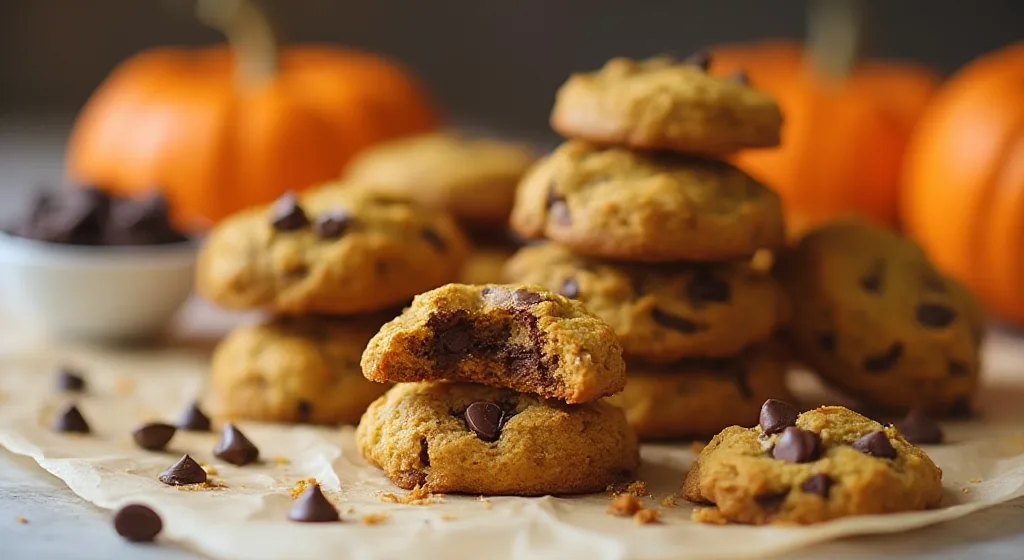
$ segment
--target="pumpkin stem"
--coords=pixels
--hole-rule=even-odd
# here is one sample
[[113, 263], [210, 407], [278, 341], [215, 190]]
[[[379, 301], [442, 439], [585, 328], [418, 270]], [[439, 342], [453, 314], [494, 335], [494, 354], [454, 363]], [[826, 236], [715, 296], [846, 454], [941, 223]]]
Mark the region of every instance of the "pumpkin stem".
[[808, 0], [808, 43], [811, 60], [816, 71], [825, 78], [839, 82], [844, 81], [852, 71], [858, 59], [862, 47], [864, 26], [863, 0]]
[[257, 83], [271, 78], [276, 74], [278, 67], [278, 46], [274, 32], [269, 20], [264, 12], [254, 0], [196, 0], [196, 16], [204, 24], [222, 32], [235, 53], [237, 68], [237, 78], [240, 83], [247, 84]]

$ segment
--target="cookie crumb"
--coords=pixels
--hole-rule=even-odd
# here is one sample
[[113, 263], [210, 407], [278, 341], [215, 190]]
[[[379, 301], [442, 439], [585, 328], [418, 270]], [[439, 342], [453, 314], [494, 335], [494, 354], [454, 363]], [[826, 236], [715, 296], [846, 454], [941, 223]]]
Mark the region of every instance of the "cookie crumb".
[[202, 461], [198, 461], [198, 464], [205, 470], [208, 475], [214, 475], [218, 474], [216, 467], [212, 465], [208, 465]]
[[485, 509], [490, 509], [493, 507], [493, 503], [489, 500], [483, 496], [479, 496], [477, 499], [481, 502]]
[[691, 520], [701, 523], [719, 525], [726, 525], [728, 522], [724, 515], [720, 511], [717, 507], [705, 507], [695, 509], [691, 515]]
[[285, 465], [290, 464], [290, 460], [288, 458], [281, 456], [276, 456], [272, 458], [273, 462], [279, 465]]
[[316, 478], [310, 478], [300, 479], [296, 481], [290, 490], [290, 494], [293, 499], [297, 499], [305, 490], [309, 485], [317, 484]]
[[635, 495], [624, 493], [613, 498], [606, 512], [612, 515], [626, 517], [634, 515], [642, 509], [642, 505], [640, 501]]
[[707, 444], [706, 442], [696, 441], [692, 441], [690, 444], [690, 450], [697, 454], [701, 453]]
[[608, 485], [606, 488], [606, 493], [608, 496], [613, 498], [622, 494], [627, 494], [639, 497], [646, 497], [650, 495], [645, 482], [640, 480], [639, 480], [628, 483], [623, 483]]
[[457, 515], [451, 514], [442, 514], [439, 518], [443, 521], [455, 521], [459, 519]]
[[22, 524], [27, 524], [29, 523], [28, 519], [21, 515], [17, 515], [15, 519], [17, 523]]
[[972, 484], [977, 484], [982, 482], [982, 479], [980, 478], [970, 478], [968, 482]]
[[677, 506], [677, 496], [673, 494], [667, 496], [663, 499], [662, 499], [660, 503], [662, 507], [673, 508]]
[[174, 490], [185, 492], [192, 492], [223, 489], [227, 487], [226, 483], [221, 479], [208, 478], [205, 482], [178, 486], [174, 486]]
[[345, 514], [350, 515], [355, 513], [355, 508], [351, 506], [350, 506], [346, 509]]
[[641, 525], [660, 523], [661, 512], [657, 510], [648, 508], [642, 508], [634, 514], [633, 518], [636, 524]]
[[376, 525], [381, 524], [385, 522], [389, 519], [389, 514], [385, 513], [372, 513], [363, 516], [361, 520], [363, 524], [368, 525]]
[[388, 492], [379, 494], [378, 499], [383, 502], [411, 505], [428, 505], [434, 503], [441, 502], [434, 495], [421, 486], [417, 485], [405, 495], [399, 495]]
[[963, 487], [961, 491], [964, 495], [970, 494], [970, 488], [968, 487]]

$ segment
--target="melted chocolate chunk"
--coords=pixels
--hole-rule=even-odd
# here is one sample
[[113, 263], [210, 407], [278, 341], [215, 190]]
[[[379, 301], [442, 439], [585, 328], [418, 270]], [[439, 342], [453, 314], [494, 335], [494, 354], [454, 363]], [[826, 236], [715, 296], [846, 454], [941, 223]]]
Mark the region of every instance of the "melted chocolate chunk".
[[700, 50], [686, 57], [682, 62], [685, 65], [698, 67], [706, 72], [710, 67], [712, 59], [710, 52], [705, 50]]
[[203, 412], [199, 407], [198, 402], [193, 401], [182, 413], [177, 420], [177, 427], [185, 431], [204, 432], [211, 430], [211, 421]]
[[86, 382], [81, 373], [66, 366], [61, 368], [58, 373], [57, 384], [58, 389], [64, 392], [78, 393], [86, 391]]
[[683, 334], [693, 334], [707, 328], [685, 318], [663, 311], [656, 307], [651, 310], [652, 320], [664, 327], [674, 330]]
[[894, 342], [889, 349], [879, 355], [869, 356], [864, 359], [863, 368], [867, 373], [881, 373], [891, 369], [898, 363], [902, 356], [904, 351], [904, 345], [899, 342]]
[[315, 220], [312, 225], [314, 231], [319, 238], [324, 239], [333, 239], [341, 237], [347, 233], [356, 220], [346, 210], [337, 210], [318, 216]]
[[933, 419], [925, 414], [923, 410], [915, 409], [910, 411], [902, 420], [896, 423], [897, 428], [907, 441], [916, 444], [935, 444], [942, 443], [943, 439], [943, 433], [939, 424]]
[[320, 485], [317, 483], [308, 485], [303, 492], [296, 500], [288, 515], [289, 519], [296, 522], [309, 522], [320, 523], [341, 521], [338, 511], [322, 492]]
[[427, 326], [432, 329], [433, 337], [432, 354], [435, 362], [443, 369], [453, 369], [467, 352], [473, 339], [473, 324], [467, 311], [458, 310], [453, 312], [437, 312], [427, 322]]
[[430, 465], [428, 442], [425, 438], [420, 438], [420, 446], [419, 459], [422, 467], [429, 467]]
[[760, 412], [759, 424], [764, 434], [774, 434], [783, 431], [784, 429], [795, 425], [799, 413], [796, 408], [786, 402], [774, 399], [768, 399], [763, 403]]
[[882, 431], [874, 431], [866, 434], [855, 441], [850, 445], [855, 449], [861, 452], [875, 457], [893, 459], [897, 457], [897, 452], [891, 443], [887, 435]]
[[237, 466], [243, 466], [257, 461], [259, 456], [259, 450], [247, 437], [232, 424], [228, 423], [224, 427], [220, 439], [213, 450], [214, 456]]
[[885, 271], [885, 261], [879, 260], [872, 264], [871, 268], [866, 275], [860, 278], [859, 282], [862, 289], [867, 292], [874, 294], [881, 294], [883, 287], [883, 279]]
[[754, 496], [754, 501], [765, 511], [771, 513], [777, 512], [781, 507], [789, 493], [788, 489], [783, 491], [773, 492], [768, 492]]
[[804, 463], [816, 460], [820, 457], [821, 439], [819, 435], [813, 432], [795, 427], [786, 427], [772, 450], [772, 456], [777, 459], [793, 463]]
[[563, 282], [559, 289], [559, 294], [571, 299], [576, 299], [579, 295], [579, 284], [575, 279], [571, 278]]
[[176, 432], [177, 428], [172, 425], [164, 423], [147, 423], [140, 426], [134, 430], [132, 435], [135, 442], [140, 448], [153, 451], [161, 450], [165, 448]]
[[421, 231], [421, 237], [437, 251], [444, 253], [447, 249], [447, 244], [441, 235], [432, 227], [424, 227]]
[[731, 297], [731, 288], [728, 282], [714, 276], [709, 272], [705, 271], [701, 271], [694, 276], [690, 281], [687, 288], [687, 298], [695, 304], [709, 303], [726, 303], [730, 301]]
[[832, 352], [835, 350], [836, 336], [835, 332], [825, 332], [818, 335], [818, 345], [823, 351]]
[[956, 319], [956, 312], [947, 306], [941, 304], [923, 303], [916, 308], [916, 319], [922, 326], [932, 329], [939, 329], [947, 327]]
[[128, 504], [119, 509], [112, 520], [116, 532], [125, 539], [131, 542], [152, 542], [162, 530], [163, 526], [162, 520], [156, 512], [147, 506], [140, 504]]
[[86, 434], [90, 433], [91, 429], [79, 410], [74, 404], [70, 404], [63, 409], [55, 418], [52, 424], [52, 430], [64, 433], [77, 433]]
[[302, 229], [310, 225], [309, 219], [301, 206], [300, 206], [294, 193], [288, 192], [276, 200], [271, 209], [271, 223], [275, 230], [282, 231], [292, 231]]
[[176, 463], [161, 473], [158, 478], [164, 484], [175, 486], [187, 485], [205, 483], [207, 480], [207, 473], [200, 465], [187, 454]]
[[802, 482], [800, 487], [802, 491], [820, 496], [827, 499], [834, 481], [827, 475], [823, 473], [819, 473], [810, 476]]
[[502, 410], [497, 404], [489, 402], [474, 402], [467, 407], [464, 413], [464, 418], [468, 427], [483, 441], [491, 442], [495, 441], [499, 438], [504, 414]]
[[513, 303], [518, 306], [524, 306], [528, 307], [543, 301], [543, 297], [537, 293], [522, 289], [518, 289], [513, 292], [512, 297]]
[[549, 217], [554, 223], [567, 226], [571, 223], [571, 216], [565, 198], [557, 193], [554, 182], [549, 187], [547, 203]]

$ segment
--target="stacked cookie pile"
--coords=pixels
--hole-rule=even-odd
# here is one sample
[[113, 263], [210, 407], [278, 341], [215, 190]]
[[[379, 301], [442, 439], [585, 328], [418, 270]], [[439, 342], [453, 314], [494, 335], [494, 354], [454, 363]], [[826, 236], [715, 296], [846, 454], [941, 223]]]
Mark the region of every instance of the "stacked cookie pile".
[[272, 319], [236, 329], [217, 348], [212, 361], [211, 384], [217, 414], [223, 418], [289, 422], [356, 423], [367, 405], [387, 389], [362, 378], [358, 359], [370, 338], [416, 294], [456, 279], [468, 251], [468, 244], [452, 219], [442, 212], [432, 212], [398, 197], [386, 196], [356, 183], [335, 183], [311, 190], [298, 197], [289, 193], [270, 206], [244, 211], [225, 220], [212, 232], [198, 260], [197, 290], [212, 302], [228, 309], [271, 311]]
[[768, 397], [785, 398], [785, 361], [770, 338], [789, 312], [785, 297], [764, 266], [758, 266], [754, 254], [779, 248], [784, 242], [784, 224], [778, 195], [720, 158], [740, 149], [774, 146], [780, 141], [781, 113], [773, 98], [749, 86], [743, 77], [723, 78], [708, 75], [708, 57], [699, 55], [681, 63], [662, 58], [643, 61], [613, 59], [598, 72], [573, 75], [559, 90], [551, 119], [554, 129], [570, 139], [528, 171], [519, 188], [511, 219], [512, 229], [525, 238], [551, 240], [522, 250], [505, 266], [506, 280], [539, 284], [581, 302], [615, 329], [628, 362], [629, 384], [616, 398], [642, 439], [709, 437], [727, 425], [754, 423], [761, 403]]
[[631, 478], [639, 462], [638, 442], [622, 411], [601, 398], [619, 392], [625, 384], [625, 366], [615, 334], [609, 326], [589, 312], [580, 303], [533, 286], [451, 284], [417, 296], [401, 316], [385, 325], [369, 344], [362, 358], [363, 373], [373, 381], [399, 383], [369, 407], [356, 430], [357, 444], [366, 460], [382, 468], [395, 484], [406, 489], [421, 488], [430, 492], [499, 495], [534, 495], [594, 492]]
[[526, 146], [493, 139], [463, 137], [450, 133], [438, 132], [386, 142], [362, 152], [346, 167], [346, 178], [369, 185], [382, 194], [407, 198], [432, 209], [450, 213], [468, 235], [474, 245], [459, 280], [466, 283], [486, 283], [499, 281], [502, 265], [518, 246], [508, 235], [507, 226], [517, 184], [526, 170], [536, 160], [533, 152]]

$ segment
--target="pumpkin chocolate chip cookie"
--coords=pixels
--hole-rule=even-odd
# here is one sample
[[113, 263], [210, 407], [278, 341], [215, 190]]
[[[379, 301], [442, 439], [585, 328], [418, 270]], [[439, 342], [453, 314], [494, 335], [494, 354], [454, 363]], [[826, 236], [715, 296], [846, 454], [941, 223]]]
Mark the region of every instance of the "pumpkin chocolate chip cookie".
[[611, 259], [649, 262], [686, 261], [717, 261], [748, 257], [759, 250], [780, 247], [785, 241], [782, 207], [777, 194], [726, 162], [676, 154], [639, 152], [620, 148], [604, 148], [581, 141], [567, 141], [528, 172], [520, 185], [511, 218], [512, 228], [526, 239], [548, 238], [580, 254]]
[[752, 343], [766, 339], [788, 315], [788, 303], [782, 290], [771, 275], [745, 261], [713, 263], [668, 263], [660, 265], [629, 264], [582, 257], [559, 245], [549, 243], [522, 248], [506, 265], [504, 274], [507, 281], [542, 285], [551, 290], [579, 301], [589, 310], [613, 327], [627, 356], [658, 362], [672, 361], [690, 356], [728, 356], [737, 353]]
[[378, 310], [406, 302], [416, 294], [456, 279], [469, 248], [466, 241], [452, 220], [443, 213], [428, 212], [404, 199], [385, 196], [354, 184], [339, 183], [325, 186], [297, 197], [287, 194], [269, 207], [248, 210], [228, 218], [213, 231], [198, 259], [197, 283], [199, 293], [224, 308], [267, 308], [282, 314], [352, 314]]
[[799, 415], [791, 405], [771, 399], [762, 407], [759, 425], [753, 428], [729, 427], [714, 437], [701, 453], [685, 480], [682, 491], [685, 499], [714, 505], [715, 509], [695, 511], [695, 519], [755, 524], [810, 524], [848, 516], [921, 510], [937, 507], [942, 499], [941, 471], [922, 450], [907, 442], [895, 427], [882, 425], [842, 407], [826, 406]]
[[338, 423], [356, 423], [369, 404], [387, 390], [389, 386], [364, 379], [358, 361], [366, 344], [384, 322], [395, 315], [372, 315], [339, 319], [317, 318], [280, 318], [266, 323], [240, 327], [228, 335], [218, 346], [213, 355], [210, 382], [218, 416], [227, 420], [240, 419], [283, 422]]
[[465, 383], [426, 382], [397, 385], [369, 407], [356, 432], [357, 445], [368, 462], [380, 467], [395, 484], [408, 490], [418, 486], [430, 492], [451, 493], [522, 495], [566, 494], [598, 492], [615, 483], [631, 479], [639, 461], [637, 440], [620, 409], [601, 401], [572, 406], [504, 389]]
[[559, 89], [551, 117], [551, 126], [563, 136], [640, 149], [650, 149], [716, 155], [728, 154], [744, 148], [772, 147], [779, 144], [782, 113], [772, 96], [751, 87], [743, 81], [709, 75], [705, 65], [677, 62], [671, 58], [661, 57], [640, 61], [623, 58], [612, 59], [596, 72], [575, 74]]
[[837, 388], [878, 408], [896, 413], [919, 408], [935, 414], [963, 414], [977, 385], [980, 366], [979, 348], [984, 328], [984, 312], [973, 296], [960, 284], [940, 273], [921, 249], [910, 240], [859, 220], [846, 220], [823, 226], [805, 235], [794, 249], [783, 255], [775, 269], [785, 289], [791, 293], [794, 315], [790, 328], [798, 357]]
[[505, 228], [513, 202], [515, 188], [522, 175], [536, 158], [531, 150], [523, 145], [488, 139], [468, 139], [449, 133], [435, 133], [390, 141], [360, 153], [348, 166], [346, 172], [348, 178], [357, 182], [371, 184], [375, 190], [386, 194], [407, 197], [429, 208], [447, 211], [460, 221], [475, 227]]
[[535, 286], [451, 284], [417, 296], [401, 316], [386, 324], [368, 344], [361, 361], [363, 372], [368, 379], [383, 382], [402, 382], [438, 380], [471, 381], [575, 403], [587, 402], [620, 391], [626, 382], [621, 348], [612, 329], [577, 302]]
[[627, 383], [623, 392], [609, 397], [607, 401], [621, 407], [641, 440], [708, 438], [730, 425], [748, 425], [757, 421], [761, 403], [770, 398], [785, 399], [790, 397], [784, 381], [788, 363], [779, 344], [764, 343], [752, 347], [735, 356], [712, 358], [686, 358], [672, 364], [652, 365], [632, 361], [627, 363]]

